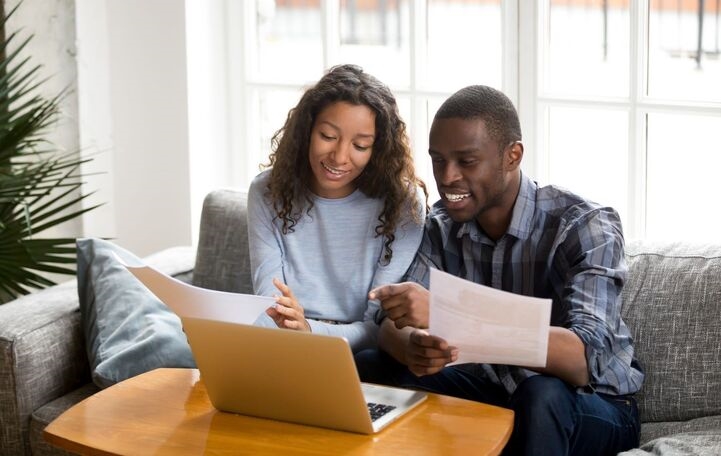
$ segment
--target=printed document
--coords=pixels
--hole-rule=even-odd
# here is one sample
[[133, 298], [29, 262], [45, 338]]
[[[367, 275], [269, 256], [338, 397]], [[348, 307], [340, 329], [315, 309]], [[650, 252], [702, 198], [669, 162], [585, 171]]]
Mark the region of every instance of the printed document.
[[117, 259], [137, 278], [167, 306], [180, 317], [190, 317], [251, 325], [268, 308], [276, 304], [273, 298], [246, 294], [217, 291], [193, 286], [173, 278], [147, 265], [132, 265], [128, 264], [116, 255]]
[[429, 333], [444, 338], [449, 344], [459, 349], [459, 357], [456, 363], [472, 362], [537, 367], [546, 367], [551, 305], [552, 300], [525, 296], [507, 292], [478, 284], [432, 268], [430, 274], [430, 296]]

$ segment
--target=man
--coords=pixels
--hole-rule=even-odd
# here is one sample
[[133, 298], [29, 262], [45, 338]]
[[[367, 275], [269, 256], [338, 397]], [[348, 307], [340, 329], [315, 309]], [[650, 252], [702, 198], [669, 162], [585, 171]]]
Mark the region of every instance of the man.
[[[520, 171], [524, 151], [517, 112], [509, 99], [499, 91], [485, 86], [469, 86], [453, 94], [438, 110], [430, 130], [429, 151], [441, 200], [435, 204], [426, 222], [423, 244], [406, 275], [408, 282], [382, 286], [371, 291], [369, 297], [380, 300], [386, 318], [382, 321], [379, 342], [380, 349], [358, 353], [356, 360], [362, 380], [423, 389], [512, 408], [515, 413], [514, 431], [505, 450], [505, 454], [550, 455], [573, 455], [614, 454], [637, 445], [640, 425], [634, 395], [643, 382], [643, 372], [635, 359], [631, 335], [621, 318], [620, 294], [627, 272], [621, 223], [616, 210], [596, 204], [555, 186], [540, 187]], [[430, 266], [472, 281], [518, 294], [552, 299], [551, 324], [545, 368], [480, 364], [447, 365], [457, 359], [458, 351], [444, 340], [422, 330], [428, 327], [428, 286]]]

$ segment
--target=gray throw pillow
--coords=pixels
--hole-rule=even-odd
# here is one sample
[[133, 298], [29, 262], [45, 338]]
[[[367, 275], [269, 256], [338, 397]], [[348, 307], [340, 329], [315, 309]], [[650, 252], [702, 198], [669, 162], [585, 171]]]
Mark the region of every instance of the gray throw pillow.
[[116, 260], [114, 253], [128, 264], [143, 263], [137, 257], [113, 243], [99, 239], [77, 239], [77, 281], [81, 318], [92, 377], [95, 384], [104, 388], [131, 377], [161, 367], [195, 367], [194, 359], [178, 317]]

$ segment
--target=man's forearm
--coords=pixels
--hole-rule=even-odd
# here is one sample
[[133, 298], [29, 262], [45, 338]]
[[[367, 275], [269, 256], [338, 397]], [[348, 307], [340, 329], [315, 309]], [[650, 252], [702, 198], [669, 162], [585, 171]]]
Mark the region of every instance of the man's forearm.
[[579, 337], [571, 331], [565, 328], [552, 326], [549, 332], [548, 351], [546, 364], [546, 368], [527, 368], [536, 372], [555, 376], [574, 386], [584, 386], [588, 384], [590, 380], [585, 352], [585, 346]]

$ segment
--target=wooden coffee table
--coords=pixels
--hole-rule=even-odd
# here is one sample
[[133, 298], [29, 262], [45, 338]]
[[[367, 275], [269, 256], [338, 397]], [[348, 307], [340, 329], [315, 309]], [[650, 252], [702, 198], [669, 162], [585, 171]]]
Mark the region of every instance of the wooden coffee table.
[[47, 426], [43, 435], [48, 442], [71, 451], [91, 455], [139, 455], [146, 454], [167, 455], [226, 454], [353, 454], [357, 455], [402, 454], [426, 455], [435, 454], [499, 454], [510, 436], [513, 424], [513, 411], [476, 402], [431, 393], [425, 402], [376, 435], [363, 435], [251, 417], [217, 411], [210, 402], [197, 369], [156, 369], [103, 390], [72, 407]]

